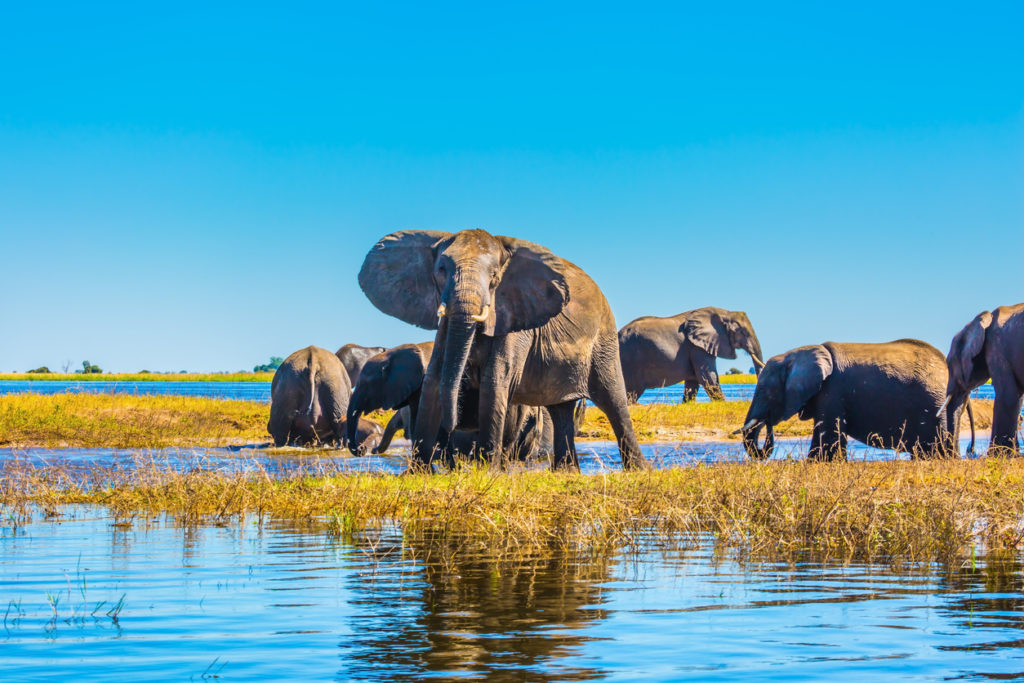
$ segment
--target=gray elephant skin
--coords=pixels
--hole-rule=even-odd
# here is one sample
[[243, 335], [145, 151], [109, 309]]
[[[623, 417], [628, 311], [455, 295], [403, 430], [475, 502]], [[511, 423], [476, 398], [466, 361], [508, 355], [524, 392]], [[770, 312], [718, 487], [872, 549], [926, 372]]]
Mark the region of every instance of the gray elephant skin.
[[437, 332], [422, 389], [413, 441], [416, 460], [425, 465], [433, 461], [436, 445], [443, 444], [458, 424], [464, 382], [478, 390], [479, 437], [483, 451], [499, 456], [509, 403], [548, 407], [554, 425], [554, 466], [579, 468], [574, 439], [573, 413], [578, 400], [587, 396], [608, 416], [617, 440], [624, 469], [645, 466], [629, 415], [618, 352], [617, 330], [612, 312], [601, 290], [582, 269], [534, 243], [472, 229], [454, 233], [412, 230], [385, 235], [368, 253], [359, 274], [359, 284], [375, 307], [408, 323]]
[[336, 351], [336, 355], [342, 363], [349, 377], [351, 386], [355, 386], [360, 371], [364, 363], [370, 358], [387, 350], [386, 348], [377, 346], [369, 347], [350, 343], [342, 346]]
[[[363, 414], [380, 409], [388, 409], [397, 411], [388, 424], [374, 452], [382, 453], [387, 450], [397, 431], [404, 430], [410, 439], [415, 430], [423, 380], [434, 346], [433, 341], [399, 346], [372, 357], [365, 363], [354, 387], [347, 416], [348, 424], [354, 425]], [[512, 458], [542, 457], [552, 451], [552, 424], [545, 408], [510, 405], [503, 442], [503, 449]], [[478, 394], [471, 388], [466, 388], [464, 408], [460, 412], [460, 419], [447, 446], [453, 455], [473, 456], [478, 450], [478, 423], [475, 405], [472, 400]], [[349, 443], [358, 443], [350, 433]]]
[[[322, 348], [310, 346], [290, 354], [275, 373], [272, 381], [270, 416], [267, 427], [276, 446], [330, 444], [346, 445], [348, 431], [345, 418], [351, 393], [349, 378], [337, 356]], [[367, 420], [356, 420], [352, 436], [354, 450], [373, 448], [384, 432], [381, 427]]]
[[[946, 359], [949, 375], [946, 390], [947, 410], [957, 411], [965, 402], [970, 410], [969, 393], [991, 379], [995, 395], [990, 447], [1014, 454], [1019, 454], [1018, 430], [1024, 392], [1024, 303], [1012, 306], [1002, 306], [979, 314], [954, 337]], [[972, 419], [972, 446], [974, 442], [974, 427]]]
[[[771, 454], [774, 443], [773, 426], [795, 415], [814, 422], [808, 459], [821, 460], [845, 459], [847, 438], [852, 437], [871, 446], [894, 449], [917, 456], [953, 455], [957, 446], [959, 411], [947, 413], [943, 405], [947, 376], [945, 360], [940, 351], [920, 340], [903, 339], [884, 343], [839, 343], [833, 342], [797, 348], [769, 359], [762, 370], [741, 432], [746, 450], [753, 459], [764, 459]], [[759, 447], [757, 442], [762, 427], [767, 427], [765, 446]]]
[[684, 382], [684, 401], [694, 400], [699, 386], [703, 386], [712, 400], [724, 400], [716, 367], [716, 358], [735, 359], [737, 350], [743, 350], [751, 355], [757, 373], [763, 365], [761, 347], [753, 327], [746, 313], [713, 307], [704, 307], [668, 317], [645, 316], [628, 323], [618, 332], [619, 350], [627, 395], [630, 402], [636, 402], [645, 389], [658, 388]]

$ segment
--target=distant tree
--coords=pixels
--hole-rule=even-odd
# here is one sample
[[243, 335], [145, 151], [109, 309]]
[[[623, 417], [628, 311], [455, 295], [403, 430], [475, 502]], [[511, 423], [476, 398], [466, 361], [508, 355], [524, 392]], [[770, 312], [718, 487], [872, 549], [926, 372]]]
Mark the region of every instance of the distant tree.
[[743, 374], [743, 372], [739, 369], [735, 367], [731, 367], [728, 371], [727, 374], [732, 375], [736, 375]]
[[100, 367], [92, 364], [88, 360], [82, 362], [82, 369], [74, 371], [78, 374], [98, 374], [103, 372]]
[[143, 369], [138, 372], [138, 374], [151, 374], [151, 370], [150, 372], [148, 369]]
[[26, 371], [31, 374], [50, 374], [51, 370], [46, 366], [41, 366], [37, 368]]
[[254, 366], [253, 372], [267, 372], [276, 371], [283, 362], [284, 358], [280, 357], [271, 356], [268, 364]]
[[755, 369], [754, 367], [750, 367], [749, 369], [748, 367], [748, 373], [746, 374], [757, 374], [755, 373]]

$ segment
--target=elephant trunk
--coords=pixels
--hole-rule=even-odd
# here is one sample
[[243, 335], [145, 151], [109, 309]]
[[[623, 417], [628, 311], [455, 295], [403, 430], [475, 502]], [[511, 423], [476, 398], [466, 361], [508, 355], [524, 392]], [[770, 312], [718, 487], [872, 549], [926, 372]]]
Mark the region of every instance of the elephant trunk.
[[358, 426], [360, 418], [365, 411], [364, 405], [365, 401], [365, 393], [361, 387], [357, 386], [350, 398], [346, 419], [346, 439], [349, 450], [355, 455], [359, 455], [360, 448], [361, 444], [357, 443], [358, 437]]
[[451, 433], [458, 422], [458, 405], [461, 383], [474, 337], [477, 323], [468, 315], [449, 320], [440, 384], [441, 428], [446, 432]]
[[750, 336], [749, 344], [747, 351], [751, 356], [754, 365], [755, 375], [760, 375], [761, 370], [764, 366], [763, 356], [760, 343], [756, 336]]
[[[772, 425], [758, 420], [748, 428], [743, 429], [743, 444], [748, 455], [752, 459], [760, 461], [767, 459], [772, 455], [774, 448], [774, 430]], [[764, 446], [758, 446], [758, 441], [762, 428], [767, 428]]]

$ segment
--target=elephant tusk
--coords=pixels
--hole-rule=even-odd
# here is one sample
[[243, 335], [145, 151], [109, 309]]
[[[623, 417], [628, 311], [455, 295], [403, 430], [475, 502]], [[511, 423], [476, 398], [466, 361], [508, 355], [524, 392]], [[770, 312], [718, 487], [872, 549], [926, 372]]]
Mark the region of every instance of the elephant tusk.
[[446, 314], [446, 304], [441, 303], [436, 312], [438, 318], [443, 318]]
[[486, 321], [489, 316], [490, 308], [490, 304], [485, 305], [482, 311], [479, 315], [475, 315], [471, 316], [471, 319], [476, 322], [481, 322]]
[[745, 424], [741, 428], [734, 431], [731, 435], [737, 435], [748, 431], [763, 424], [762, 420], [752, 418]]
[[755, 355], [750, 355], [753, 362], [759, 369], [763, 369], [766, 365], [764, 361], [763, 361]]
[[940, 416], [949, 403], [951, 399], [951, 395], [946, 395], [945, 399], [936, 413], [936, 416]]

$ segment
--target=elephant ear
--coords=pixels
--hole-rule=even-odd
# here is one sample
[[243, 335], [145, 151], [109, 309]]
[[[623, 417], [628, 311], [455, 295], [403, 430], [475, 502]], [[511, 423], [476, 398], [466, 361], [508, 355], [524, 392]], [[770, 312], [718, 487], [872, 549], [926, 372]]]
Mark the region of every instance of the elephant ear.
[[729, 359], [737, 358], [726, 323], [718, 311], [708, 308], [695, 310], [687, 318], [681, 330], [690, 342], [713, 356]]
[[447, 232], [435, 231], [409, 230], [392, 233], [379, 240], [366, 256], [358, 276], [360, 286], [374, 305], [383, 312], [406, 322], [425, 329], [437, 329], [438, 324], [436, 312], [439, 305], [439, 296], [433, 275], [437, 243], [451, 235]]
[[539, 327], [561, 312], [570, 299], [565, 263], [546, 248], [535, 244], [514, 238], [498, 236], [509, 255], [501, 279], [495, 290], [493, 306], [489, 320], [485, 321], [484, 333], [493, 336], [503, 335], [512, 332]]
[[[975, 317], [957, 336], [959, 340], [960, 352], [956, 360], [961, 376], [962, 382], [966, 387], [971, 378], [976, 358], [983, 352], [987, 329], [991, 324], [993, 318], [989, 311], [984, 311]], [[954, 349], [951, 354], [955, 354], [956, 339], [954, 339]]]
[[811, 398], [820, 391], [824, 382], [833, 372], [833, 363], [831, 355], [827, 348], [821, 344], [800, 348], [790, 352], [787, 359], [788, 370], [785, 386], [785, 399], [783, 411], [780, 421], [787, 419], [799, 412]]

